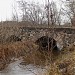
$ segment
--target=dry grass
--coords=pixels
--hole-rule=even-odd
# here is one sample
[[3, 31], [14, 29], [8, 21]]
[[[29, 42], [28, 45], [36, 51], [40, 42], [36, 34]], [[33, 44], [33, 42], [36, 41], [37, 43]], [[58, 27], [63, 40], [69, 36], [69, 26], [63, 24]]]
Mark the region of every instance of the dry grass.
[[[3, 65], [3, 66], [0, 66], [0, 70], [2, 67], [5, 67], [5, 65], [9, 64], [11, 60], [14, 57], [14, 58], [22, 57], [22, 56], [26, 56], [26, 54], [28, 54], [32, 50], [30, 49], [31, 47], [30, 47], [32, 45], [33, 46], [34, 45], [33, 42], [30, 42], [30, 41], [24, 41], [24, 42], [12, 42], [12, 43], [4, 43], [4, 44], [0, 44], [0, 65]], [[30, 46], [29, 45], [30, 45]], [[3, 64], [4, 64], [4, 65]]]
[[1, 64], [9, 64], [12, 58], [15, 57], [13, 58], [23, 57], [23, 59], [25, 62], [25, 64], [31, 64], [44, 66], [50, 64], [47, 62], [50, 62], [50, 58], [47, 52], [42, 52], [42, 53], [37, 50], [37, 47], [39, 46], [35, 45], [35, 43], [29, 40], [27, 41], [14, 42], [10, 43], [12, 42], [1, 44], [0, 45], [0, 62], [4, 62]]
[[47, 54], [43, 53], [43, 54], [38, 51], [32, 51], [32, 52], [27, 54], [27, 55], [23, 57], [24, 61], [26, 61], [26, 64], [33, 64], [37, 66], [37, 65], [42, 66], [44, 66], [48, 64], [48, 59]]
[[75, 75], [75, 47], [73, 45], [72, 48], [69, 49], [65, 48], [63, 52], [61, 54], [58, 59], [57, 59], [51, 64], [50, 65], [50, 66], [46, 74], [44, 75]]
[[[18, 42], [14, 42], [10, 43], [12, 42], [1, 44], [0, 45], [0, 62], [2, 62], [0, 65], [2, 65], [4, 66], [0, 66], [1, 69], [6, 66], [6, 65], [10, 63], [11, 60], [14, 56], [14, 58], [23, 57], [23, 59], [25, 62], [25, 64], [29, 64], [40, 65], [46, 65], [47, 63], [46, 64], [48, 57], [46, 57], [47, 55], [47, 53], [42, 52], [44, 53], [40, 53], [37, 49], [37, 47], [34, 43], [34, 42], [27, 40], [29, 41], [25, 41], [21, 42], [23, 41]], [[3, 64], [4, 64], [5, 65], [3, 65]]]
[[[5, 55], [6, 57], [7, 55], [13, 57], [14, 56], [18, 56], [16, 57], [21, 56], [21, 54], [25, 53], [22, 51], [26, 51], [24, 52], [29, 51], [30, 51], [29, 48], [30, 47], [29, 44], [33, 45], [32, 44], [32, 41], [30, 44], [30, 41], [26, 41], [22, 42], [14, 42], [10, 43], [0, 44], [0, 53]], [[3, 56], [3, 55], [2, 54], [2, 56]]]
[[34, 42], [27, 40], [29, 41], [25, 41], [21, 42], [23, 41], [18, 42], [14, 42], [10, 43], [0, 44], [0, 62], [2, 62], [0, 65], [1, 69], [0, 67], [0, 70], [5, 68], [8, 63], [10, 63], [10, 62], [12, 58], [13, 57], [17, 58], [21, 56], [21, 58], [22, 56], [25, 63], [26, 64], [30, 64], [39, 65], [43, 66], [50, 65], [48, 69], [46, 74], [44, 75], [74, 75], [75, 73], [75, 46], [72, 46], [72, 47], [68, 49], [69, 48], [64, 48], [62, 52], [61, 51], [60, 55], [54, 57], [53, 55], [52, 59], [53, 57], [53, 60], [50, 64], [50, 58], [47, 52], [42, 52], [42, 53], [37, 50], [38, 45], [37, 47], [34, 43]]

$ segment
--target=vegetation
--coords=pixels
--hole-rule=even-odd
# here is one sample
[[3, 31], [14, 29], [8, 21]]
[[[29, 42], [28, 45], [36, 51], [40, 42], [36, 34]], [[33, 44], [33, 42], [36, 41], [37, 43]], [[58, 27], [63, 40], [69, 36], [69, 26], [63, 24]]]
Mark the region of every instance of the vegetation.
[[65, 48], [63, 52], [59, 55], [58, 59], [54, 60], [56, 61], [50, 65], [50, 69], [48, 71], [46, 75], [74, 75], [75, 73], [75, 46], [72, 46], [72, 48], [68, 50], [68, 49]]
[[[37, 51], [37, 47], [39, 46], [35, 45], [35, 43], [31, 41], [22, 41], [24, 42], [19, 41], [17, 42], [11, 42], [13, 43], [9, 42], [11, 43], [0, 44], [0, 70], [4, 69], [9, 63], [14, 61], [14, 59], [12, 61], [12, 58], [16, 58], [22, 57], [23, 59], [23, 61], [25, 65], [28, 64], [33, 64], [37, 66], [41, 65], [39, 66], [45, 66], [49, 65], [48, 70], [47, 68], [47, 73], [44, 75], [74, 75], [75, 67], [75, 46], [73, 45], [69, 48], [64, 48], [58, 56], [54, 56], [54, 54], [50, 59], [49, 53], [45, 52], [39, 53], [41, 52]], [[52, 62], [51, 60], [52, 57]]]
[[[37, 4], [33, 3], [29, 3], [23, 0], [19, 1], [18, 0], [19, 9], [21, 12], [21, 19], [19, 23], [19, 15], [15, 9], [16, 13], [15, 15], [13, 12], [12, 21], [10, 21], [0, 22], [0, 70], [2, 70], [9, 65], [9, 63], [13, 62], [15, 58], [17, 58], [21, 57], [23, 60], [22, 65], [24, 61], [25, 66], [26, 65], [29, 64], [33, 64], [37, 66], [48, 66], [47, 71], [45, 75], [74, 75], [75, 73], [75, 45], [73, 45], [73, 43], [67, 46], [63, 47], [63, 49], [56, 55], [51, 52], [47, 52], [50, 50], [45, 51], [39, 50], [38, 49], [38, 45], [35, 44], [35, 40], [34, 40], [33, 36], [34, 35], [27, 34], [31, 36], [26, 36], [25, 33], [27, 28], [46, 28], [47, 30], [51, 29], [49, 28], [53, 28], [51, 34], [52, 32], [52, 36], [51, 37], [53, 38], [55, 32], [54, 31], [55, 28], [70, 28], [75, 29], [75, 7], [75, 1], [73, 0], [68, 2], [61, 1], [61, 2], [63, 5], [61, 5], [59, 11], [57, 10], [57, 6], [54, 1], [50, 2], [48, 1], [48, 3], [44, 5]], [[62, 18], [63, 14], [66, 18], [67, 17], [65, 21], [64, 22]], [[48, 31], [46, 32], [48, 37], [50, 33], [49, 31]], [[49, 44], [49, 40], [46, 40], [47, 44]], [[64, 44], [67, 43], [67, 41], [64, 41]], [[32, 40], [28, 37], [30, 37], [32, 36]], [[64, 30], [64, 32], [66, 36], [66, 32]], [[67, 34], [70, 36], [71, 34], [72, 33]], [[25, 38], [23, 40], [23, 37], [27, 37]], [[71, 41], [71, 38], [68, 39]], [[50, 44], [48, 47], [48, 50], [49, 48]], [[59, 37], [58, 40], [60, 40]], [[31, 32], [30, 30], [29, 33]], [[64, 34], [63, 37], [64, 39]], [[62, 6], [64, 5], [64, 7]], [[27, 33], [28, 33], [27, 31], [26, 35]], [[33, 31], [32, 33], [34, 33]], [[62, 33], [61, 34], [62, 36]]]

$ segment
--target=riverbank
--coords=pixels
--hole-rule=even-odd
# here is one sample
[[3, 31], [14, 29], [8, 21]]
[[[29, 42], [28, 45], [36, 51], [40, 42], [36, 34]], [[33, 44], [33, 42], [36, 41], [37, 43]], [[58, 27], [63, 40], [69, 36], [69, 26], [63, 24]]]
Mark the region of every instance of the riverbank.
[[9, 66], [2, 71], [0, 71], [0, 75], [41, 75], [39, 74], [43, 75], [45, 73], [46, 69], [47, 68], [37, 67], [31, 64], [27, 65], [21, 65], [20, 63], [22, 62], [22, 58], [19, 58], [14, 60], [16, 61], [11, 63], [10, 62]]
[[[13, 59], [21, 57], [21, 59], [22, 57], [22, 62], [19, 64], [26, 67], [28, 65], [32, 64], [37, 67], [40, 66], [44, 67], [47, 66], [48, 66], [47, 73], [46, 75], [64, 75], [65, 72], [65, 75], [74, 75], [75, 71], [74, 67], [75, 69], [75, 47], [74, 45], [70, 47], [66, 48], [65, 48], [61, 51], [59, 55], [52, 58], [53, 59], [51, 62], [51, 59], [48, 55], [48, 53], [39, 53], [41, 52], [37, 51], [37, 47], [39, 47], [35, 45], [35, 43], [29, 40], [27, 41], [23, 41], [8, 43], [0, 44], [0, 66], [1, 64], [0, 69], [3, 71], [1, 72], [5, 72], [2, 70], [4, 70], [10, 66], [12, 64], [11, 70], [14, 66], [15, 60]], [[0, 75], [9, 75], [11, 72], [7, 73], [6, 74], [4, 73]], [[15, 72], [15, 74], [14, 73], [13, 71], [13, 74], [15, 75], [16, 74], [16, 71]], [[17, 61], [15, 61], [19, 63], [20, 59], [19, 61]], [[17, 72], [19, 71], [18, 68], [16, 67], [18, 71]], [[25, 73], [24, 71], [26, 70], [23, 70], [24, 74]], [[12, 75], [11, 73], [10, 75], [11, 75]], [[34, 75], [36, 75], [35, 73]]]

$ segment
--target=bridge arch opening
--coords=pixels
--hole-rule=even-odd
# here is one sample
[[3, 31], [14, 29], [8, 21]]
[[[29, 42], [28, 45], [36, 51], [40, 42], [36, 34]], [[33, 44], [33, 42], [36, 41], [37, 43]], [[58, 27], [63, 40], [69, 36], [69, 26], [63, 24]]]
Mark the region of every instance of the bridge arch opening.
[[[43, 37], [38, 38], [35, 43], [39, 46], [38, 50], [43, 51], [48, 51], [48, 41], [49, 43], [49, 50], [50, 52], [52, 48], [52, 53], [56, 53], [60, 51], [59, 47], [58, 46], [57, 42], [54, 38], [46, 36], [41, 36]], [[48, 40], [49, 38], [49, 42]]]

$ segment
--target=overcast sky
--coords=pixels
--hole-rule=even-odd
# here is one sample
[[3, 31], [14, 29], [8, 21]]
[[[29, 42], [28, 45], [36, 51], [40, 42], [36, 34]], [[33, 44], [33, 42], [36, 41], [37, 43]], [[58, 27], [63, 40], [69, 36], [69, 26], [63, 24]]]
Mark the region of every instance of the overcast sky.
[[0, 20], [3, 19], [1, 20], [6, 20], [6, 18], [10, 18], [11, 16], [12, 8], [12, 4], [14, 0], [0, 0]]
[[[12, 6], [14, 3], [14, 1], [19, 1], [17, 0], [0, 0], [0, 20], [2, 20], [2, 21], [7, 19], [8, 21], [12, 16]], [[32, 1], [36, 3], [38, 2], [41, 3], [41, 4], [46, 2], [48, 0], [26, 0], [24, 1], [32, 2]], [[59, 9], [60, 2], [59, 1], [61, 0], [54, 0], [57, 4], [57, 5]], [[52, 0], [50, 0], [50, 1], [51, 1]]]

